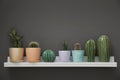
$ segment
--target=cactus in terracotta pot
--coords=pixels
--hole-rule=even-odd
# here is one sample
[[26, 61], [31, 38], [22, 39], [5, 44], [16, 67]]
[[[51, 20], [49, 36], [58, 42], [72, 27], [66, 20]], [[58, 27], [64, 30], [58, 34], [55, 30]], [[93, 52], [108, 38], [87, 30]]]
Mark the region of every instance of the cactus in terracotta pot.
[[88, 62], [94, 62], [95, 60], [95, 56], [96, 48], [95, 41], [92, 39], [91, 39], [87, 41], [85, 45], [85, 51], [87, 55], [88, 59]]
[[23, 40], [23, 36], [20, 36], [17, 32], [15, 28], [12, 28], [9, 34], [9, 36], [11, 44], [11, 46], [13, 47], [9, 48], [9, 54], [11, 63], [12, 62], [22, 62], [23, 61], [24, 51], [22, 40]]
[[110, 58], [110, 50], [109, 37], [106, 35], [101, 35], [98, 39], [98, 49], [99, 61], [102, 62], [109, 62]]
[[28, 48], [26, 48], [26, 61], [31, 62], [39, 62], [40, 60], [41, 48], [39, 48], [39, 43], [34, 41], [32, 42], [30, 42], [28, 46], [30, 47]]
[[80, 42], [79, 44], [78, 42], [74, 44], [74, 50], [72, 50], [72, 54], [73, 62], [82, 62], [84, 58], [84, 50], [81, 50]]

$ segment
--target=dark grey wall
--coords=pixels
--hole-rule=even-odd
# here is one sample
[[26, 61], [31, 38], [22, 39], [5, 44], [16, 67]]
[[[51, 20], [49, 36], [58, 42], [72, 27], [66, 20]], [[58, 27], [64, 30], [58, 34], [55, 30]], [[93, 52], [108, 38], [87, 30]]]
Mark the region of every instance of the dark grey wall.
[[[0, 0], [0, 46], [1, 44], [0, 51], [0, 80], [77, 80], [75, 79], [84, 80], [120, 80], [120, 52], [119, 54], [120, 48], [120, 36], [119, 38], [120, 30], [120, 1], [118, 0]], [[99, 35], [104, 34], [106, 34], [110, 36], [111, 42], [111, 51], [112, 55], [114, 55], [116, 60], [118, 63], [118, 68], [4, 68], [3, 65], [4, 61], [6, 61], [6, 57], [8, 56], [8, 50], [9, 46], [8, 33], [9, 29], [13, 26], [15, 26], [20, 34], [24, 35], [24, 39], [25, 47], [31, 41], [37, 41], [40, 43], [42, 50], [50, 48], [56, 51], [56, 55], [59, 49], [61, 49], [61, 44], [63, 40], [69, 41], [68, 42], [71, 50], [73, 47], [74, 42], [78, 41], [82, 44], [83, 50], [84, 48], [84, 42], [90, 38], [97, 39]]]

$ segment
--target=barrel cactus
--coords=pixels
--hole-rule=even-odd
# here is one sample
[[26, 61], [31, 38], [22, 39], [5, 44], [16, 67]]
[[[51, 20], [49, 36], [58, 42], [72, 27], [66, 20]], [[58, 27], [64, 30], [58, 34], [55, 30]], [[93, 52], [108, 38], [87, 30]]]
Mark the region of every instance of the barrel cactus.
[[47, 50], [45, 50], [42, 54], [42, 58], [44, 62], [54, 62], [55, 58], [55, 54], [54, 51], [53, 51], [49, 49]]
[[80, 44], [81, 43], [75, 43], [74, 46], [74, 50], [80, 50], [81, 49]]
[[33, 41], [29, 43], [29, 47], [34, 48], [38, 48], [39, 47], [39, 43], [34, 41]]
[[95, 56], [96, 48], [95, 41], [92, 39], [91, 39], [87, 41], [85, 45], [85, 51], [87, 55], [88, 59], [88, 62], [94, 62], [95, 60]]
[[109, 62], [110, 58], [110, 50], [109, 52], [110, 48], [109, 41], [109, 37], [106, 35], [101, 35], [98, 40], [98, 49], [99, 61], [102, 62]]

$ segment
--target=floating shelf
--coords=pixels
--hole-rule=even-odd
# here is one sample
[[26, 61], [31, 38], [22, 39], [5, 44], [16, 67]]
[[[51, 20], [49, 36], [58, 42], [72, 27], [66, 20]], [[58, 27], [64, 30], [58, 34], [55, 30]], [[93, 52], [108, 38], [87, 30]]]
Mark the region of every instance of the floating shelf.
[[[84, 60], [83, 62], [59, 62], [59, 58], [57, 55], [55, 62], [43, 62], [41, 59], [41, 62], [32, 63], [28, 62], [24, 62], [14, 63], [10, 62], [10, 58], [8, 56], [7, 60], [8, 61], [4, 63], [4, 67], [117, 67], [117, 62], [115, 62], [114, 57], [115, 56], [111, 56], [110, 58], [110, 62], [99, 62], [98, 57], [95, 57], [95, 62], [87, 62], [87, 58], [85, 55]], [[25, 61], [25, 58], [24, 59]]]

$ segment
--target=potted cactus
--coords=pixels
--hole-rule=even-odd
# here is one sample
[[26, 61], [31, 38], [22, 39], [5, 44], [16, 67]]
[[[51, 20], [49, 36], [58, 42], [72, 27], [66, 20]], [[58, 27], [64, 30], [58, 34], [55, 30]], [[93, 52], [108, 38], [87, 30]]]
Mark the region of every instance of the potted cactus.
[[70, 57], [71, 53], [69, 49], [68, 51], [68, 45], [64, 40], [63, 46], [63, 50], [60, 50], [59, 53], [59, 58], [61, 62], [70, 62]]
[[97, 43], [98, 49], [99, 61], [102, 62], [109, 62], [110, 58], [110, 50], [109, 37], [106, 35], [101, 35], [98, 39], [98, 45]]
[[30, 42], [29, 44], [29, 48], [26, 48], [26, 61], [29, 62], [39, 62], [40, 60], [41, 48], [39, 48], [39, 43], [37, 42]]
[[94, 62], [95, 61], [95, 57], [96, 47], [95, 41], [92, 39], [91, 39], [87, 41], [85, 45], [85, 51], [87, 56], [88, 62]]
[[73, 62], [83, 62], [84, 58], [84, 50], [81, 50], [81, 48], [80, 43], [75, 43], [74, 46], [74, 50], [72, 50], [72, 56]]
[[13, 47], [9, 48], [9, 54], [11, 63], [12, 62], [22, 62], [23, 61], [24, 51], [22, 40], [24, 38], [17, 33], [15, 28], [12, 28], [9, 34], [9, 36], [11, 44], [11, 46]]

